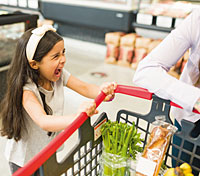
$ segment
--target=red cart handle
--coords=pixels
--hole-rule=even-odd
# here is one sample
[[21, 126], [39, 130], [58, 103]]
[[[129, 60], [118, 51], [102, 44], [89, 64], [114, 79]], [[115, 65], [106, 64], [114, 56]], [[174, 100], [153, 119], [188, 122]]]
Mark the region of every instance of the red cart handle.
[[[35, 172], [49, 157], [55, 153], [58, 148], [82, 125], [88, 117], [86, 113], [82, 112], [77, 119], [72, 122], [68, 127], [55, 138], [41, 151], [31, 160], [23, 167], [21, 168], [12, 175], [14, 176], [28, 176]], [[118, 85], [115, 91], [115, 93], [120, 93], [145, 99], [149, 100], [153, 99], [152, 98], [153, 93], [151, 93], [146, 89], [138, 87], [128, 86], [122, 85]], [[102, 103], [106, 96], [102, 91], [96, 98], [95, 100], [96, 106], [96, 108]], [[171, 101], [170, 105], [175, 107], [182, 108], [182, 107], [172, 102]], [[197, 110], [192, 111], [198, 113], [200, 114]]]
[[[115, 93], [120, 93], [133, 96], [140, 98], [147, 99], [147, 100], [151, 100], [152, 98], [153, 93], [150, 92], [146, 89], [138, 87], [131, 86], [119, 85], [118, 85], [115, 91]], [[173, 106], [178, 108], [183, 109], [182, 107], [173, 102], [170, 102], [170, 106]], [[200, 112], [199, 112], [195, 109], [193, 109], [193, 112], [199, 114], [200, 114]]]

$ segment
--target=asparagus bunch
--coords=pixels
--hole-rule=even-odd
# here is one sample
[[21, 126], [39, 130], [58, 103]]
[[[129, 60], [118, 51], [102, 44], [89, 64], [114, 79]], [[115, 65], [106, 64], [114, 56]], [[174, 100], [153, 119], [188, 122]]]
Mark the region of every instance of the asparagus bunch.
[[[119, 122], [121, 123], [115, 122], [111, 122], [110, 120], [102, 126], [101, 129], [104, 147], [104, 152], [110, 154], [119, 156], [123, 159], [119, 161], [122, 162], [126, 162], [127, 159], [131, 157], [132, 159], [136, 159], [136, 155], [138, 152], [142, 152], [143, 148], [138, 145], [141, 143], [140, 133], [137, 133], [134, 122], [131, 126], [125, 123]], [[113, 175], [120, 176], [124, 176], [125, 174], [125, 167], [117, 168], [113, 168], [109, 167], [106, 165], [104, 165], [104, 175], [107, 176], [115, 176]], [[112, 162], [116, 162], [118, 161], [114, 161]]]

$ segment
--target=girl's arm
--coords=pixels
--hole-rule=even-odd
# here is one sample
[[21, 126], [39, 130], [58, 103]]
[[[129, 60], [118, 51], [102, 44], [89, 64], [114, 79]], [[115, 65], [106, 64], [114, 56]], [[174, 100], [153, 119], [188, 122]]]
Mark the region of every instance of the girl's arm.
[[71, 89], [84, 96], [88, 98], [92, 98], [93, 99], [97, 96], [100, 91], [100, 90], [99, 86], [92, 84], [86, 83], [80, 80], [72, 75], [70, 75], [69, 79], [66, 86]]
[[70, 124], [78, 117], [81, 112], [86, 112], [88, 116], [92, 116], [92, 115], [97, 113], [96, 106], [94, 102], [88, 102], [83, 104], [79, 109], [77, 114], [73, 114], [65, 116], [61, 116], [47, 115], [34, 93], [31, 91], [25, 90], [23, 93], [23, 106], [26, 111], [32, 119], [38, 126], [44, 130], [53, 132], [60, 131], [64, 129]]
[[111, 83], [105, 83], [100, 86], [99, 86], [92, 84], [87, 83], [82, 81], [75, 77], [71, 75], [70, 76], [66, 86], [80, 94], [88, 98], [92, 98], [93, 99], [97, 97], [101, 90], [102, 91], [108, 96], [105, 99], [106, 101], [111, 99], [114, 95], [114, 90], [116, 89], [117, 85], [117, 84], [113, 82]]

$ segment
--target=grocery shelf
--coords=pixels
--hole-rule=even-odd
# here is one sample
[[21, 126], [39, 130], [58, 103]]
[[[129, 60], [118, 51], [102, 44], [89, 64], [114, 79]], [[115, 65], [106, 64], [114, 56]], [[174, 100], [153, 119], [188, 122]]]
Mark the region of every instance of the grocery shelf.
[[[0, 102], [2, 99], [6, 91], [6, 80], [7, 70], [9, 69], [9, 65], [11, 61], [14, 54], [14, 49], [17, 41], [16, 37], [15, 39], [10, 38], [5, 35], [3, 35], [1, 36], [5, 36], [0, 39], [2, 39], [0, 47], [1, 54], [0, 59], [0, 88], [1, 86], [0, 95]], [[12, 12], [4, 10], [1, 11], [5, 12], [0, 15], [0, 26], [9, 25], [12, 27], [13, 24], [20, 23], [24, 23], [24, 31], [34, 27], [37, 27], [37, 21], [39, 17], [38, 15], [34, 14], [28, 14], [17, 11], [18, 12]], [[7, 48], [10, 47], [10, 52], [7, 52]], [[1, 33], [3, 34], [3, 30], [1, 30]]]
[[151, 25], [139, 24], [135, 22], [133, 22], [133, 27], [136, 28], [141, 28], [151, 30], [159, 31], [164, 32], [169, 32], [167, 33], [171, 32], [171, 30], [175, 29], [173, 28], [160, 27], [155, 25]]
[[7, 8], [5, 7], [19, 9], [24, 10], [22, 9], [26, 10], [28, 9], [32, 11], [38, 11], [39, 9], [39, 1], [41, 0], [22, 0], [24, 1], [17, 0], [9, 1], [5, 0], [1, 0], [0, 5], [1, 6]]
[[156, 16], [148, 14], [144, 14], [139, 12], [133, 12], [135, 16], [135, 19], [132, 25], [134, 29], [137, 28], [141, 28], [145, 29], [158, 31], [165, 32], [169, 33], [170, 32], [174, 29], [179, 21], [183, 19], [179, 18], [163, 16]]
[[29, 14], [23, 13], [19, 11], [15, 12], [6, 14], [0, 15], [0, 25], [4, 25], [17, 23], [24, 22], [25, 24], [25, 30], [30, 29], [28, 28], [36, 27], [37, 25], [37, 21], [39, 17], [37, 14]]

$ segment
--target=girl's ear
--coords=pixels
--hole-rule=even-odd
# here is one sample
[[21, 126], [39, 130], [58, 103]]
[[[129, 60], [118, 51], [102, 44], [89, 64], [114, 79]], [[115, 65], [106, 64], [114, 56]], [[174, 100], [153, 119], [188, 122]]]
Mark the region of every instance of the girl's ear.
[[29, 60], [29, 63], [31, 67], [32, 68], [36, 70], [38, 69], [38, 65], [36, 61], [35, 60], [31, 60], [30, 62]]

